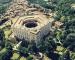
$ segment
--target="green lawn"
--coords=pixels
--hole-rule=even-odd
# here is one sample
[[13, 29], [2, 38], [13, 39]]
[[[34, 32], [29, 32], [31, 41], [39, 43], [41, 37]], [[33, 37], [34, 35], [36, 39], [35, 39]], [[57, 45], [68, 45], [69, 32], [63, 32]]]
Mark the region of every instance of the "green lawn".
[[11, 30], [6, 30], [4, 31], [5, 37], [5, 38], [9, 38], [10, 34], [11, 34]]
[[21, 57], [20, 60], [28, 60], [24, 57]]
[[5, 51], [6, 53], [6, 50], [8, 49], [4, 48], [0, 51], [0, 54], [3, 54]]
[[12, 55], [11, 60], [16, 60], [21, 56], [17, 53], [13, 53], [13, 57]]

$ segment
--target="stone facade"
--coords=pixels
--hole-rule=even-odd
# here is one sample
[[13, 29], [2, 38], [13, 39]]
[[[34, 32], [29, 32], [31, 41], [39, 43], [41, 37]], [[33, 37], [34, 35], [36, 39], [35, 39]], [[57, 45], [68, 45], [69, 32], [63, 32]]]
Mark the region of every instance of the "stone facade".
[[39, 14], [41, 15], [37, 15], [27, 16], [17, 18], [16, 22], [13, 24], [11, 28], [12, 28], [12, 33], [13, 31], [14, 36], [18, 37], [18, 38], [26, 40], [30, 42], [35, 41], [36, 43], [40, 41], [43, 37], [49, 33], [51, 28], [51, 21], [50, 23], [49, 19], [47, 19], [45, 15]]

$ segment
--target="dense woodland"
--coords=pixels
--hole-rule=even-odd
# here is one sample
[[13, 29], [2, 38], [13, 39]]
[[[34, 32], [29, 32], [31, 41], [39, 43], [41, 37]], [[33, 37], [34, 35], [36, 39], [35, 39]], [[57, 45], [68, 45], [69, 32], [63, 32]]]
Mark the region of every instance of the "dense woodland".
[[9, 3], [13, 0], [0, 0], [0, 15], [5, 13], [6, 9], [8, 8], [10, 4]]
[[[54, 32], [54, 34], [52, 36], [50, 35], [42, 40], [41, 41], [38, 45], [39, 46], [34, 45], [36, 44], [32, 42], [30, 45], [29, 42], [25, 41], [24, 40], [18, 48], [18, 51], [21, 57], [22, 56], [27, 57], [27, 60], [31, 60], [34, 58], [29, 54], [28, 53], [34, 54], [32, 53], [38, 54], [38, 52], [42, 52], [42, 53], [47, 55], [47, 56], [53, 60], [75, 60], [75, 7], [73, 9], [71, 5], [72, 4], [74, 4], [75, 5], [75, 0], [47, 0], [49, 1], [41, 0], [28, 0], [30, 5], [31, 3], [35, 4], [38, 4], [43, 7], [47, 10], [52, 10], [53, 13], [56, 13], [56, 15], [52, 17], [56, 20], [54, 21], [59, 21], [63, 23], [65, 23], [60, 27], [60, 31], [59, 29], [55, 29]], [[1, 47], [0, 54], [0, 60], [10, 60], [10, 57], [11, 59], [13, 52], [12, 54], [13, 50], [12, 48], [13, 46], [11, 42], [6, 39], [5, 38], [4, 30], [5, 28], [1, 29], [0, 30], [0, 49]], [[8, 3], [12, 1], [10, 0], [0, 0], [0, 15], [4, 14], [9, 4]], [[56, 48], [60, 47], [59, 48], [59, 49]], [[56, 50], [56, 54], [55, 52]]]

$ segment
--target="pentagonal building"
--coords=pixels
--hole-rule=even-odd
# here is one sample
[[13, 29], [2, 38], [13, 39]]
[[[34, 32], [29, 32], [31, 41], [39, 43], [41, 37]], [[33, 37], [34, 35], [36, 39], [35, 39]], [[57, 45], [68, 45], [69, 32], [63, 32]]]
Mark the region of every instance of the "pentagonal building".
[[11, 28], [12, 28], [12, 31], [14, 35], [15, 36], [20, 39], [26, 40], [30, 42], [35, 41], [37, 43], [38, 42], [45, 36], [50, 32], [51, 26], [51, 21], [50, 23], [49, 19], [47, 19], [45, 15], [34, 15], [30, 16], [25, 16], [17, 18], [16, 22], [13, 24]]

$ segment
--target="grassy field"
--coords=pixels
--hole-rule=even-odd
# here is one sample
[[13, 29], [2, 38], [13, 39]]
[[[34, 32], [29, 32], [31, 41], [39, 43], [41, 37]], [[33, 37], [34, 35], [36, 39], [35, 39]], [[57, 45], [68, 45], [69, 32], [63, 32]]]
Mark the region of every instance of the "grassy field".
[[4, 54], [2, 53], [6, 52], [6, 48], [3, 48], [0, 52], [0, 54]]
[[10, 36], [11, 32], [11, 30], [6, 30], [5, 32], [4, 30], [5, 36], [5, 38], [8, 38]]
[[17, 53], [13, 53], [13, 57], [12, 55], [11, 60], [16, 60], [21, 56]]

